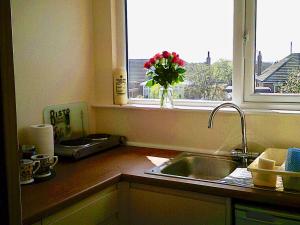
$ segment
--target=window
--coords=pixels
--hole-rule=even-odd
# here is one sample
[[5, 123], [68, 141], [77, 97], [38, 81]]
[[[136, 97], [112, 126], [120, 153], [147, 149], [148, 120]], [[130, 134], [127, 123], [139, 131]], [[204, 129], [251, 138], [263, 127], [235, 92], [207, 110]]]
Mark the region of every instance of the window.
[[[175, 51], [185, 60], [187, 69], [185, 82], [175, 87], [175, 97], [177, 101], [186, 104], [222, 101], [232, 101], [241, 105], [251, 105], [255, 102], [263, 102], [262, 107], [266, 107], [266, 103], [281, 103], [290, 105], [300, 101], [300, 32], [298, 28], [300, 0], [185, 0], [127, 0], [127, 31], [128, 75], [128, 91], [131, 101], [151, 99], [158, 98], [158, 87], [149, 88], [145, 86], [147, 80], [143, 66], [145, 61], [157, 53], [164, 50]], [[259, 105], [255, 103], [255, 108]]]
[[245, 29], [249, 31], [250, 39], [246, 45], [247, 53], [244, 58], [247, 60], [245, 70], [246, 79], [245, 86], [246, 84], [245, 100], [250, 101], [279, 102], [299, 102], [300, 86], [300, 32], [298, 28], [298, 22], [300, 18], [298, 11], [300, 5], [300, 1], [296, 0], [252, 0], [247, 2], [246, 7], [246, 19], [248, 22]]
[[129, 98], [134, 98], [151, 99], [158, 98], [158, 93], [159, 87], [154, 87], [150, 88], [145, 86], [146, 82], [145, 71], [143, 67], [145, 61], [157, 53], [165, 50], [178, 52], [181, 58], [185, 60], [187, 69], [185, 82], [175, 86], [174, 95], [176, 99], [201, 100], [226, 101], [231, 100], [232, 84], [233, 20], [233, 0], [189, 0], [185, 1], [179, 0], [127, 0], [127, 18], [128, 40], [128, 63], [129, 77], [128, 81], [129, 93]]

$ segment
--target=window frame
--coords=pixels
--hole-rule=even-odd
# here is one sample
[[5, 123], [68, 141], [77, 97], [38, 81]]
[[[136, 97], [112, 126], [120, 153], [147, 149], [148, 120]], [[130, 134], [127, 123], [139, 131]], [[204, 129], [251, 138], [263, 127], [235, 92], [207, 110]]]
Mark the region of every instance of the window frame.
[[244, 78], [245, 82], [244, 89], [244, 103], [250, 102], [267, 103], [275, 105], [282, 104], [290, 104], [292, 108], [292, 106], [300, 102], [300, 94], [289, 94], [269, 93], [271, 94], [265, 93], [255, 93], [254, 88], [255, 84], [254, 79], [255, 51], [256, 53], [256, 20], [257, 0], [246, 0], [245, 5], [245, 22], [244, 35], [245, 33], [244, 40], [244, 53], [245, 51], [244, 60], [245, 64], [244, 71]]
[[[234, 0], [233, 31], [233, 66], [232, 85], [233, 89], [231, 102], [236, 104], [243, 108], [256, 109], [282, 109], [295, 110], [300, 109], [300, 94], [276, 94], [254, 93], [254, 74], [255, 54], [256, 48], [255, 44], [256, 30], [256, 0]], [[180, 106], [185, 106], [214, 107], [224, 102], [222, 101], [194, 100], [185, 99], [174, 99], [174, 104]], [[136, 104], [155, 105], [159, 104], [159, 99], [151, 99], [129, 98], [128, 101], [129, 104]], [[125, 0], [125, 14], [126, 50], [127, 76], [129, 76], [128, 67], [129, 63], [128, 54], [127, 4], [127, 0]]]

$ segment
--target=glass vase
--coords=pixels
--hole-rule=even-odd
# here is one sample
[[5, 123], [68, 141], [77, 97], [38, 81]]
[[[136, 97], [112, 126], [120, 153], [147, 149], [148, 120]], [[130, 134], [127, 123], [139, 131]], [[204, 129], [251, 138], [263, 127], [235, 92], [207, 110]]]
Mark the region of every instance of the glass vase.
[[170, 86], [166, 87], [161, 87], [160, 90], [159, 94], [160, 98], [160, 107], [163, 108], [172, 108], [174, 107], [173, 96], [173, 88]]

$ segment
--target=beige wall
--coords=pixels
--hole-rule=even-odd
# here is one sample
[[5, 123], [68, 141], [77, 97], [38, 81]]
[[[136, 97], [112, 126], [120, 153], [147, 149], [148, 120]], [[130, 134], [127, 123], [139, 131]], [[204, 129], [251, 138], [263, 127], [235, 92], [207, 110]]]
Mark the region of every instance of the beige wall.
[[93, 49], [93, 31], [92, 0], [12, 0], [13, 37], [15, 73], [17, 116], [20, 142], [26, 142], [23, 130], [29, 125], [42, 122], [42, 110], [48, 105], [84, 101], [90, 102], [93, 88], [94, 72]]
[[93, 0], [93, 14], [94, 22], [93, 26], [94, 30], [94, 43], [95, 69], [94, 96], [93, 103], [102, 104], [113, 104], [113, 80], [112, 71], [117, 68], [121, 68], [125, 67], [125, 25], [122, 17], [124, 15], [122, 0]]
[[[125, 135], [130, 142], [137, 142], [138, 145], [155, 146], [182, 150], [183, 149], [190, 151], [206, 150], [217, 151], [228, 151], [241, 144], [241, 130], [239, 117], [237, 113], [228, 113], [220, 112], [216, 115], [213, 129], [207, 129], [209, 112], [202, 112], [197, 111], [193, 112], [158, 110], [99, 108], [96, 113], [97, 123], [97, 131]], [[272, 147], [285, 148], [295, 146], [300, 147], [300, 115], [276, 115], [268, 113], [264, 114], [246, 114], [247, 130], [247, 134], [250, 150], [255, 151], [261, 151], [268, 147]]]
[[93, 8], [94, 26], [93, 24], [94, 32], [94, 39], [95, 73], [95, 81], [94, 85], [95, 95], [94, 102], [100, 102], [104, 104], [113, 104], [112, 94], [113, 96], [113, 81], [112, 77], [113, 55], [113, 45], [112, 41], [111, 12], [111, 4], [110, 0], [93, 0]]

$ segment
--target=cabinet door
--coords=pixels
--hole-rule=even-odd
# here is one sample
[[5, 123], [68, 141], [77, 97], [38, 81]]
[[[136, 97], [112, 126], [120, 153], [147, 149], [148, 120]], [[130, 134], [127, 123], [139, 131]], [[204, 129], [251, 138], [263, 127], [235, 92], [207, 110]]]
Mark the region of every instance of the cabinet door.
[[121, 225], [123, 224], [119, 223], [118, 217], [115, 215], [113, 216], [109, 218], [108, 218], [104, 221], [97, 225], [117, 225], [121, 224]]
[[[43, 225], [98, 225], [100, 224], [109, 218], [112, 220], [112, 218], [117, 219], [117, 215], [118, 199], [116, 185], [89, 197], [61, 211], [43, 219], [42, 222]], [[113, 225], [116, 223], [111, 223]]]
[[42, 225], [41, 221], [37, 222], [31, 225]]
[[231, 214], [230, 199], [195, 193], [182, 191], [175, 191], [172, 189], [157, 188], [150, 186], [135, 185], [130, 188], [129, 201], [129, 210], [130, 214], [129, 223], [131, 225], [167, 225], [220, 225], [231, 224], [230, 216]]

